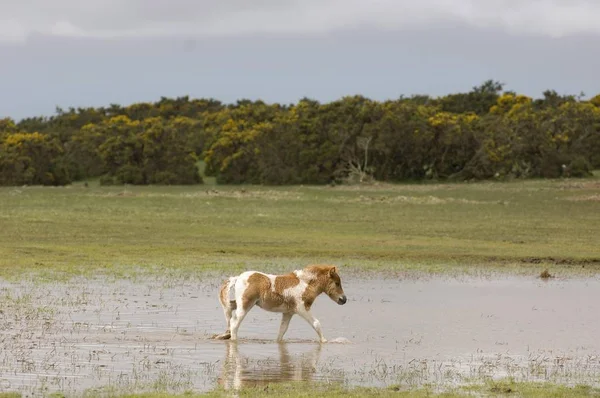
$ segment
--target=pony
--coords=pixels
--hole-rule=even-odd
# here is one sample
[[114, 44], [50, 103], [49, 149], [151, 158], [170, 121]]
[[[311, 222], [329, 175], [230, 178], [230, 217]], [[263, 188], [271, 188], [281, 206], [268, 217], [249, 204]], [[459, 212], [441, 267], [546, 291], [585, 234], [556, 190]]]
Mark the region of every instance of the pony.
[[247, 271], [236, 276], [230, 277], [222, 283], [219, 294], [219, 300], [223, 309], [227, 325], [226, 333], [214, 337], [217, 339], [237, 341], [240, 325], [249, 311], [256, 305], [266, 311], [282, 313], [282, 317], [278, 335], [277, 342], [282, 342], [292, 317], [296, 314], [300, 316], [310, 324], [317, 334], [321, 343], [327, 342], [322, 332], [320, 321], [310, 313], [311, 307], [317, 297], [323, 293], [339, 305], [343, 305], [347, 302], [347, 298], [343, 290], [340, 276], [337, 267], [332, 265], [311, 265], [284, 275], [268, 274], [256, 271]]

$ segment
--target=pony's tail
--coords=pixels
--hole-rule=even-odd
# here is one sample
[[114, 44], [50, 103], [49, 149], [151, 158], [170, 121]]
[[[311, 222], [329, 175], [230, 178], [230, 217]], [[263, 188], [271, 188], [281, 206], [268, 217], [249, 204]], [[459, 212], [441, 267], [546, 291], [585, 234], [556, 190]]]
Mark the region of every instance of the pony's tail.
[[235, 294], [235, 285], [238, 278], [236, 277], [231, 277], [226, 280], [222, 284], [219, 297], [221, 304], [224, 308], [230, 307], [231, 310], [235, 310], [237, 306], [236, 307]]

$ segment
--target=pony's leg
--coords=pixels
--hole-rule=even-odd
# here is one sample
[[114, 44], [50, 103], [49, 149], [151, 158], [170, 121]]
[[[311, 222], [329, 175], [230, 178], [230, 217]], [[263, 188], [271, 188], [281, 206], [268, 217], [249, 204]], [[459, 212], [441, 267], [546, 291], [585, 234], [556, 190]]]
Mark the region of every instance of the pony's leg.
[[277, 339], [277, 342], [282, 342], [284, 334], [286, 333], [291, 319], [293, 315], [293, 313], [284, 313], [282, 316], [280, 327]]
[[236, 302], [228, 299], [230, 283], [229, 281], [225, 281], [222, 286], [220, 292], [219, 299], [224, 315], [226, 322], [227, 328], [224, 334], [215, 336], [216, 339], [224, 340], [229, 339], [231, 335], [230, 328], [231, 320], [233, 312], [236, 308]]
[[327, 342], [327, 341], [323, 335], [321, 328], [321, 326], [319, 320], [313, 317], [312, 314], [307, 310], [303, 309], [297, 312], [302, 318], [303, 318], [311, 325], [318, 335], [321, 343], [323, 343]]
[[231, 329], [230, 328], [231, 334], [231, 340], [237, 340], [237, 335], [239, 327], [241, 323], [247, 314], [254, 305], [255, 303], [248, 304], [245, 307], [242, 303], [240, 299], [238, 303], [237, 302], [237, 307], [235, 311], [235, 315], [231, 319], [230, 325]]
[[225, 305], [223, 305], [223, 310], [226, 321], [227, 327], [225, 333], [219, 336], [218, 335], [219, 339], [229, 339], [231, 336], [231, 323], [232, 315], [234, 311], [236, 306], [235, 301], [231, 301]]

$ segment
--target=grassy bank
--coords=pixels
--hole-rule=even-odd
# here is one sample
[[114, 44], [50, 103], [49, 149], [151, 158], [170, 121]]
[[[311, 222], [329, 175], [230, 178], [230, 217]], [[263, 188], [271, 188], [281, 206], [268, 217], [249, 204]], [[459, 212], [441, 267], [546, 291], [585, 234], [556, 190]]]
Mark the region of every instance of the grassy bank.
[[230, 271], [251, 267], [286, 269], [317, 261], [333, 262], [356, 269], [437, 272], [466, 271], [476, 269], [504, 269], [514, 272], [538, 272], [545, 266], [558, 273], [596, 272], [600, 267], [600, 178], [585, 180], [525, 181], [500, 183], [392, 185], [387, 184], [362, 187], [269, 187], [249, 186], [105, 187], [77, 184], [63, 188], [37, 187], [0, 187], [0, 276], [20, 276], [26, 269], [61, 276], [102, 270], [118, 275], [136, 268], [191, 273], [225, 269]]
[[[560, 398], [600, 397], [600, 389], [587, 386], [568, 387], [549, 383], [530, 383], [506, 381], [498, 381], [464, 387], [459, 387], [443, 392], [436, 392], [428, 389], [412, 390], [404, 390], [400, 387], [382, 388], [347, 388], [331, 384], [316, 385], [303, 383], [297, 384], [271, 384], [255, 388], [243, 389], [235, 392], [218, 389], [208, 393], [200, 394], [188, 393], [180, 395], [172, 395], [165, 393], [158, 393], [127, 395], [107, 394], [110, 396], [124, 398], [224, 398], [233, 396], [246, 397], [261, 397], [265, 396], [279, 398], [341, 397], [349, 398], [360, 397], [381, 397], [414, 398], [434, 397], [445, 398], [484, 397], [501, 397], [506, 396], [517, 397], [548, 398]], [[20, 398], [21, 395], [12, 393], [4, 394], [0, 393], [0, 398]], [[89, 393], [83, 395], [90, 398], [96, 397], [95, 393]], [[61, 393], [51, 395], [56, 398], [62, 397]]]
[[[429, 397], [449, 398], [482, 397], [499, 397], [504, 396], [542, 398], [559, 398], [600, 397], [600, 389], [584, 386], [569, 387], [545, 383], [519, 383], [508, 381], [502, 381], [457, 388], [444, 392], [436, 392], [427, 389], [415, 390], [404, 390], [399, 387], [385, 388], [345, 388], [333, 385], [301, 385], [287, 384], [279, 385], [275, 384], [259, 388], [242, 390], [235, 396], [248, 397], [266, 396], [287, 398], [336, 397], [347, 397], [351, 398], [366, 397], [422, 398]], [[217, 390], [210, 393], [196, 396], [210, 398], [232, 397], [231, 392]], [[128, 396], [128, 398], [168, 398], [170, 395], [151, 394], [147, 395]], [[184, 395], [190, 397], [195, 395]]]

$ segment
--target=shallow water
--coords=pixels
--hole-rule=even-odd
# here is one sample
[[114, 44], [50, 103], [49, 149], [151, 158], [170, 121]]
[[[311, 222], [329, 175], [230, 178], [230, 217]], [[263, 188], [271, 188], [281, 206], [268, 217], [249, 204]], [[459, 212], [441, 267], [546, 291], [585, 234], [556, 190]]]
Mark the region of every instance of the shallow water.
[[275, 381], [305, 380], [338, 381], [353, 385], [383, 386], [397, 383], [417, 386], [426, 383], [442, 386], [482, 378], [511, 376], [521, 380], [546, 380], [558, 382], [595, 384], [600, 382], [600, 280], [542, 280], [510, 277], [446, 279], [375, 279], [361, 280], [346, 277], [343, 283], [349, 302], [341, 307], [322, 295], [316, 302], [312, 312], [321, 322], [325, 335], [331, 342], [323, 345], [316, 343], [316, 334], [306, 322], [297, 316], [293, 318], [283, 344], [275, 343], [280, 316], [254, 308], [241, 325], [239, 343], [211, 340], [210, 335], [224, 332], [224, 318], [216, 296], [219, 280], [197, 281], [175, 279], [131, 281], [81, 280], [69, 283], [41, 284], [0, 282], [0, 391], [19, 391], [37, 395], [59, 390], [69, 395], [78, 395], [87, 390], [101, 388], [105, 391], [206, 391], [218, 385], [231, 388]]

